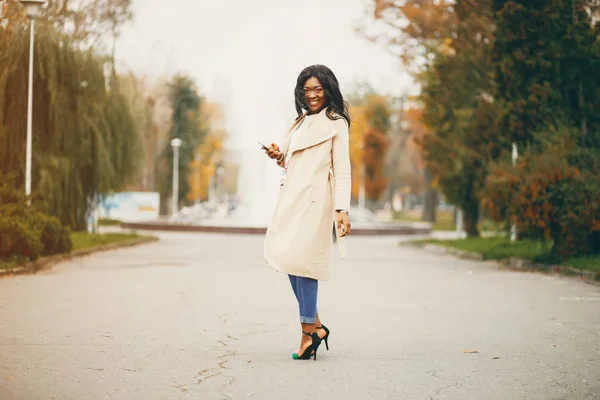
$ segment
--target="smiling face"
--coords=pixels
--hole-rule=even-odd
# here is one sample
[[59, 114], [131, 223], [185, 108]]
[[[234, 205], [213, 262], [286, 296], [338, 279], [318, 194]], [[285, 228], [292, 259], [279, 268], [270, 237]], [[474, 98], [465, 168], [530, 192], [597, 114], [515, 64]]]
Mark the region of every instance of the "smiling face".
[[326, 99], [325, 93], [320, 81], [316, 77], [312, 77], [307, 79], [303, 87], [306, 105], [307, 105], [311, 113], [315, 113], [321, 111], [325, 105]]

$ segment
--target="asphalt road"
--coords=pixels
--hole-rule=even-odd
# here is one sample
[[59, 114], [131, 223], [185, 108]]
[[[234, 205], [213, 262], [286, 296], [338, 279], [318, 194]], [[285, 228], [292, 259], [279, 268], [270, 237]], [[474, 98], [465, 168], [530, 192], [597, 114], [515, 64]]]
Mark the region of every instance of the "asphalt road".
[[330, 352], [320, 347], [317, 361], [295, 361], [290, 358], [299, 341], [297, 307], [288, 280], [262, 262], [262, 237], [169, 233], [159, 242], [138, 247], [102, 253], [61, 264], [49, 271], [36, 275], [0, 279], [0, 400], [30, 400], [277, 399], [345, 400], [354, 399], [512, 399], [600, 399], [600, 288], [567, 278], [503, 270], [486, 263], [465, 261], [398, 246], [396, 238], [348, 238], [348, 260], [335, 259], [332, 281], [321, 284], [319, 306], [324, 323], [331, 329]]

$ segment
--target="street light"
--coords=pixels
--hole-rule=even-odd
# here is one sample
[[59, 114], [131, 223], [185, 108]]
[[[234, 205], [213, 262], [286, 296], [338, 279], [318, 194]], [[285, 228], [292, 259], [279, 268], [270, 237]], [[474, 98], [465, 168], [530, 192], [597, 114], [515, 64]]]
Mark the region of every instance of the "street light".
[[197, 154], [195, 157], [196, 164], [195, 169], [196, 179], [196, 183], [198, 192], [195, 203], [198, 204], [200, 203], [201, 191], [201, 185], [200, 187], [201, 181], [201, 156]]
[[[518, 157], [518, 153], [517, 144], [513, 142], [512, 145], [512, 166], [516, 165], [516, 162]], [[511, 227], [510, 234], [510, 238], [511, 242], [513, 242], [517, 240], [517, 228], [515, 224], [512, 224]]]
[[217, 199], [216, 201], [216, 187], [218, 184], [219, 179], [222, 172], [222, 167], [218, 166], [218, 161], [212, 161], [215, 163], [214, 170], [210, 177], [209, 184], [209, 197], [208, 201], [210, 206], [213, 210], [216, 208]]
[[182, 140], [178, 138], [171, 139], [171, 145], [173, 149], [173, 180], [172, 184], [173, 188], [172, 199], [172, 215], [176, 214], [178, 209], [178, 205], [179, 167], [179, 149], [182, 144]]
[[361, 154], [360, 164], [359, 181], [359, 189], [358, 204], [360, 211], [364, 213], [365, 209], [366, 201], [366, 169], [364, 158], [365, 158], [365, 145], [364, 141], [360, 144]]
[[19, 0], [25, 7], [26, 13], [30, 20], [30, 43], [29, 66], [28, 89], [28, 100], [27, 123], [26, 159], [25, 189], [26, 195], [30, 195], [31, 191], [31, 179], [32, 157], [32, 113], [33, 81], [34, 41], [35, 19], [39, 14], [39, 10], [46, 0]]
[[[216, 171], [217, 177], [215, 184], [215, 189], [216, 195], [219, 199], [221, 198], [222, 194], [223, 176], [225, 170], [223, 166], [219, 166]], [[216, 201], [220, 202], [220, 200], [218, 200]]]

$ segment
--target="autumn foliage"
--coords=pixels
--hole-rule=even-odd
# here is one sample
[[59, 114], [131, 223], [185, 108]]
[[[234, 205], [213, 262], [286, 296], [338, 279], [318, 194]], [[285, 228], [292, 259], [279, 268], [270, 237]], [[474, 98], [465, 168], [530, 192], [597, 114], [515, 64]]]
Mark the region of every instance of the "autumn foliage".
[[[553, 244], [552, 252], [559, 260], [573, 255], [600, 252], [600, 160], [594, 160], [592, 155], [583, 153], [574, 146], [560, 143], [546, 149], [545, 153], [529, 152], [513, 167], [504, 163], [495, 165], [487, 179], [482, 204], [496, 221], [507, 221], [515, 225], [522, 235], [542, 240], [551, 240]], [[590, 161], [585, 165], [580, 162], [586, 158]]]
[[373, 41], [384, 41], [392, 51], [398, 55], [407, 66], [413, 70], [417, 70], [428, 59], [428, 55], [437, 50], [447, 39], [451, 37], [456, 25], [456, 19], [453, 10], [454, 1], [448, 0], [407, 0], [403, 1], [391, 0], [373, 0], [370, 7], [367, 11], [369, 18], [377, 23], [373, 26], [362, 26], [358, 29], [367, 37]]
[[379, 200], [386, 189], [389, 182], [385, 169], [386, 154], [389, 147], [389, 141], [387, 134], [390, 127], [390, 120], [391, 110], [386, 98], [371, 93], [358, 104], [351, 107], [350, 112], [352, 119], [352, 127], [350, 131], [350, 154], [353, 173], [352, 178], [352, 194], [354, 198], [358, 198], [363, 167], [365, 176], [365, 196], [367, 200], [374, 201]]
[[201, 143], [196, 147], [195, 154], [195, 159], [188, 164], [188, 170], [187, 181], [190, 189], [187, 195], [188, 202], [208, 200], [209, 194], [209, 186], [212, 180], [216, 178], [217, 168], [223, 164], [223, 144], [227, 137], [227, 133], [223, 128], [225, 122], [223, 112], [219, 104], [211, 102], [203, 102], [200, 107], [200, 118], [199, 122], [201, 129], [207, 133]]
[[[446, 199], [464, 211], [464, 225], [468, 236], [479, 236], [477, 225], [483, 210], [499, 222], [518, 225], [519, 236], [553, 241], [553, 255], [559, 258], [599, 252], [600, 187], [598, 163], [600, 159], [600, 76], [597, 72], [600, 49], [597, 1], [463, 0], [372, 0], [367, 11], [373, 26], [360, 29], [367, 37], [385, 41], [407, 66], [420, 84], [419, 103], [423, 110], [423, 121], [431, 133], [419, 139], [427, 169], [434, 174]], [[520, 153], [518, 166], [512, 167], [510, 151], [514, 142]]]

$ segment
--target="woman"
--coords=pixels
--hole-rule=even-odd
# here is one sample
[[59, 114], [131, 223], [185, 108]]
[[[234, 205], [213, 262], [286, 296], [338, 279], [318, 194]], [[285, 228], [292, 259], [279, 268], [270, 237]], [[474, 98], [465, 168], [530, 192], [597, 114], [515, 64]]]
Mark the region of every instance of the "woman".
[[313, 65], [303, 70], [298, 77], [295, 92], [295, 101], [298, 117], [288, 133], [281, 147], [274, 143], [268, 148], [264, 148], [266, 154], [282, 168], [281, 185], [277, 205], [266, 235], [264, 254], [266, 261], [278, 271], [288, 274], [299, 306], [302, 331], [300, 347], [293, 355], [294, 359], [316, 359], [317, 349], [323, 339], [327, 348], [330, 331], [322, 323], [317, 312], [318, 281], [329, 279], [332, 219], [336, 221], [339, 237], [345, 237], [351, 232], [348, 211], [350, 205], [351, 177], [349, 153], [349, 131], [350, 121], [347, 105], [344, 101], [335, 76], [329, 68], [321, 65]]

